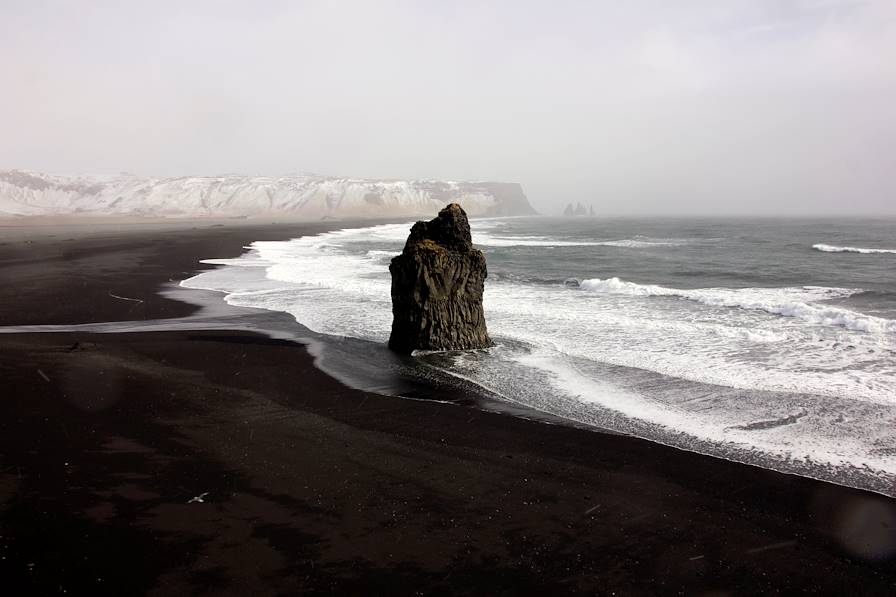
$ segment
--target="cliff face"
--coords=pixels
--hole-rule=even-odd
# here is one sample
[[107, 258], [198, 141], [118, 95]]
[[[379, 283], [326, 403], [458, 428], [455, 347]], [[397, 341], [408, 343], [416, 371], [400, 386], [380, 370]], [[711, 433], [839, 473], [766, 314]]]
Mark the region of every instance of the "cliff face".
[[526, 215], [535, 213], [519, 185], [514, 183], [377, 180], [313, 176], [257, 177], [237, 176], [154, 178], [126, 175], [107, 177], [69, 177], [13, 170], [0, 172], [0, 216], [73, 215], [174, 217], [280, 215], [312, 219], [327, 217], [402, 217], [429, 214], [450, 202], [460, 203], [469, 214], [475, 216]]
[[534, 215], [538, 212], [530, 205], [521, 185], [517, 183], [502, 183], [489, 182], [485, 183], [480, 183], [495, 197], [496, 201], [494, 205], [490, 207], [484, 215], [493, 217], [504, 216]]
[[458, 204], [451, 204], [439, 212], [438, 217], [428, 222], [417, 222], [412, 228], [402, 254], [392, 259], [390, 266], [392, 281], [393, 323], [388, 347], [399, 352], [410, 353], [415, 350], [458, 350], [482, 348], [492, 345], [485, 324], [482, 299], [487, 270], [484, 254], [473, 247], [467, 215]]

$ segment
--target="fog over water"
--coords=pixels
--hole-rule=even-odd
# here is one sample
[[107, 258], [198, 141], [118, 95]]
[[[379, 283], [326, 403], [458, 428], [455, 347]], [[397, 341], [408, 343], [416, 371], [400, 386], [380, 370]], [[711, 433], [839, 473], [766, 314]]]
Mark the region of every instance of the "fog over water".
[[818, 1], [449, 2], [65, 2], [2, 0], [0, 10], [4, 33], [0, 38], [0, 169], [21, 168], [60, 173], [111, 173], [131, 171], [146, 175], [315, 173], [363, 177], [514, 181], [522, 183], [535, 207], [544, 213], [559, 213], [568, 202], [593, 203], [598, 214], [729, 214], [842, 215], [896, 214], [896, 2]]

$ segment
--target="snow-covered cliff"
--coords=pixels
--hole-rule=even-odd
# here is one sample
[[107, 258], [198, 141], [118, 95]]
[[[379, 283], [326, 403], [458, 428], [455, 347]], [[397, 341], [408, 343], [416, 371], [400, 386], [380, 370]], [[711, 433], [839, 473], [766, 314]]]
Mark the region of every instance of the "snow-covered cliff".
[[459, 202], [471, 216], [525, 215], [535, 213], [518, 183], [375, 180], [314, 176], [258, 177], [238, 176], [155, 178], [127, 175], [100, 177], [69, 177], [17, 170], [0, 171], [0, 216], [57, 215], [128, 215], [160, 217], [217, 216], [221, 217], [283, 215], [312, 219], [327, 217], [379, 217], [431, 215], [451, 202]]

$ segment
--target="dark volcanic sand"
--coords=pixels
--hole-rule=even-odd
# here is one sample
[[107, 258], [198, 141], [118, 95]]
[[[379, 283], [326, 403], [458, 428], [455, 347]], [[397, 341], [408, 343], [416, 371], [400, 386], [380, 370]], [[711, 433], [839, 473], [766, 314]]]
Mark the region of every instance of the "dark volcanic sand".
[[[270, 594], [274, 593], [413, 594], [617, 593], [760, 594], [801, 590], [829, 593], [892, 594], [895, 588], [896, 508], [889, 498], [692, 454], [634, 439], [524, 420], [462, 407], [367, 394], [346, 387], [315, 369], [304, 347], [245, 332], [178, 332], [131, 334], [48, 334], [0, 335], [0, 580], [3, 594]], [[4, 324], [67, 323], [182, 316], [194, 308], [153, 295], [159, 284], [188, 275], [203, 257], [236, 256], [248, 241], [320, 231], [323, 225], [112, 233], [66, 241], [64, 235], [27, 244], [17, 239], [0, 245], [0, 319]], [[137, 304], [110, 297], [109, 292], [145, 301]]]

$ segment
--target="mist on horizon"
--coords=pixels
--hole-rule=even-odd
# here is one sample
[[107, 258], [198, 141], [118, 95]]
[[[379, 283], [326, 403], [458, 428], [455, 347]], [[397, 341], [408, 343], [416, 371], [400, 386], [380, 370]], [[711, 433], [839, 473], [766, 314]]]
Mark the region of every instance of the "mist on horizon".
[[0, 75], [6, 83], [0, 102], [0, 169], [22, 168], [53, 173], [179, 175], [316, 173], [371, 178], [513, 181], [521, 183], [534, 207], [544, 214], [559, 214], [569, 202], [593, 205], [599, 215], [861, 215], [896, 214], [893, 177], [896, 164], [896, 3], [848, 0], [588, 3], [470, 2], [270, 2], [258, 7], [236, 2], [94, 2], [74, 3], [7, 0], [0, 5], [5, 34], [0, 40]]

